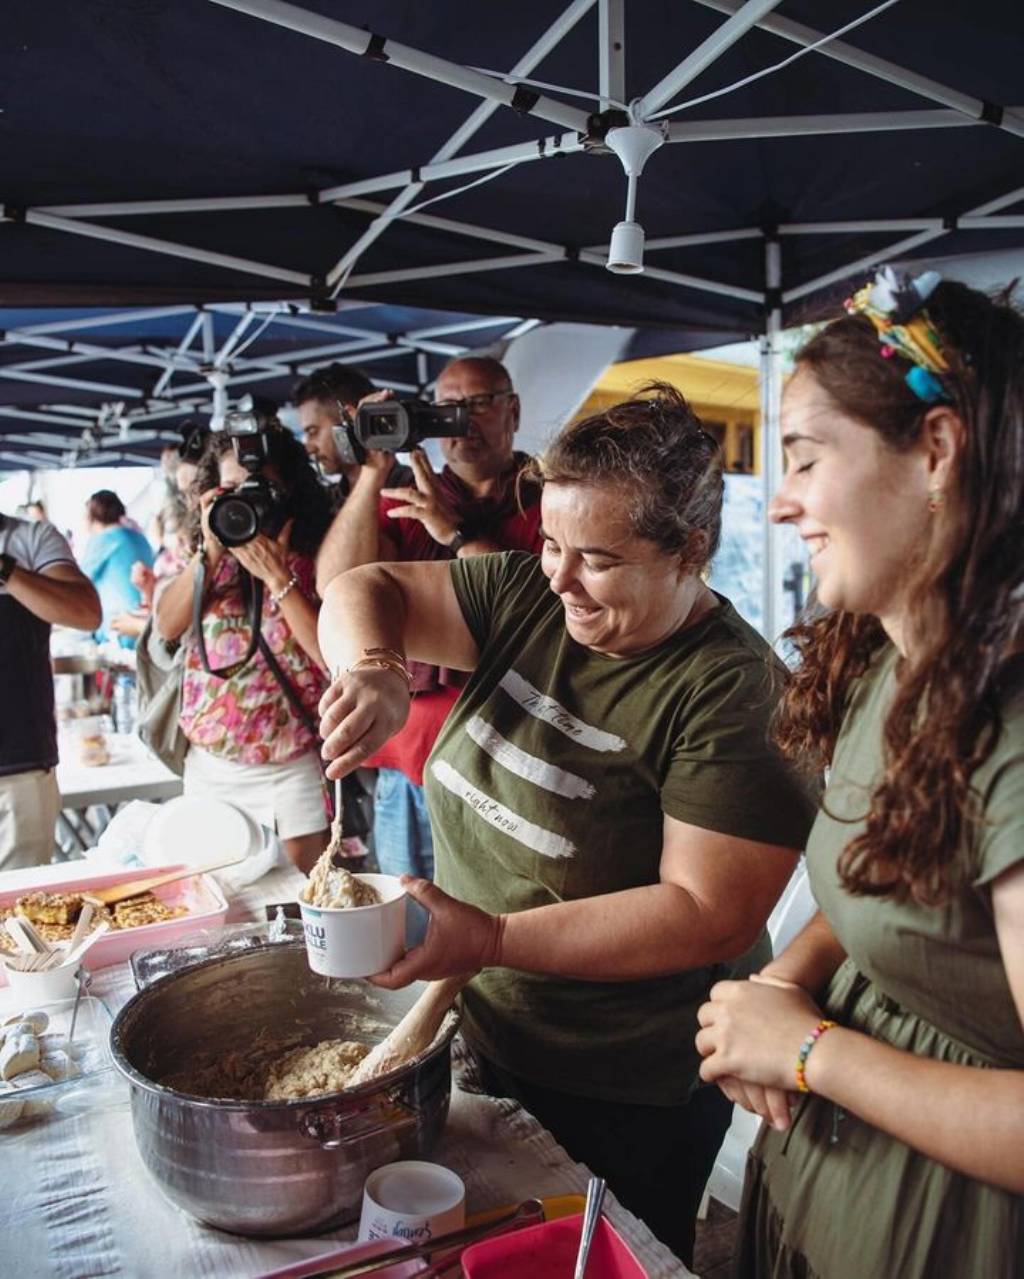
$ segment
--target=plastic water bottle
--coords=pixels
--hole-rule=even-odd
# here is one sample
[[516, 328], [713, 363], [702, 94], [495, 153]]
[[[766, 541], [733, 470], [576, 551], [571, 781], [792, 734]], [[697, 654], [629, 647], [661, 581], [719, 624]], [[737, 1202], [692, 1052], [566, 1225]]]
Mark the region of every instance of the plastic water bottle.
[[116, 731], [120, 734], [129, 734], [133, 731], [135, 723], [135, 688], [131, 675], [123, 674], [117, 678], [114, 690], [113, 703], [113, 709]]

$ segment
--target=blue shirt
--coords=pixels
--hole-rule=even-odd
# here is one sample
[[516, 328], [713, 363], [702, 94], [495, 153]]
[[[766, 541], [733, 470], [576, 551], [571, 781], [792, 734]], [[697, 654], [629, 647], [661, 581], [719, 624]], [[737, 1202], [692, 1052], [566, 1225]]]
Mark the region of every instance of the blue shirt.
[[[82, 570], [94, 584], [100, 597], [103, 616], [95, 637], [102, 642], [110, 637], [109, 621], [118, 614], [138, 609], [142, 601], [141, 594], [131, 581], [131, 572], [134, 564], [140, 560], [148, 567], [152, 566], [154, 553], [146, 537], [136, 529], [116, 524], [92, 536], [88, 542], [81, 564]], [[121, 637], [122, 647], [134, 647], [135, 640]]]

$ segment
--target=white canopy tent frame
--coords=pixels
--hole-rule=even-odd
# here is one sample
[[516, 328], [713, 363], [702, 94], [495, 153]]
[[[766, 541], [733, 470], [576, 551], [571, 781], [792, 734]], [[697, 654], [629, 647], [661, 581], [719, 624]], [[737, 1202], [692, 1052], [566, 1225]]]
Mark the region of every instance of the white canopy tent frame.
[[[404, 70], [471, 93], [484, 101], [425, 165], [329, 187], [315, 195], [283, 194], [50, 206], [20, 210], [0, 209], [0, 219], [19, 219], [47, 229], [179, 257], [317, 291], [322, 281], [302, 272], [106, 226], [90, 219], [152, 214], [228, 214], [242, 210], [294, 208], [330, 203], [369, 214], [373, 220], [325, 274], [328, 289], [361, 288], [462, 274], [472, 274], [576, 260], [591, 268], [604, 268], [604, 245], [581, 249], [406, 210], [428, 183], [584, 151], [591, 120], [585, 111], [518, 85], [594, 5], [594, 0], [573, 0], [503, 80], [278, 0], [210, 0], [214, 3], [360, 55], [380, 58]], [[778, 344], [782, 306], [954, 231], [989, 231], [1024, 227], [1024, 215], [1000, 214], [1024, 200], [1022, 187], [952, 219], [902, 218], [805, 223], [662, 236], [647, 243], [648, 251], [759, 238], [765, 242], [764, 275], [754, 290], [648, 265], [648, 278], [763, 305], [762, 378], [764, 419], [762, 468], [767, 492], [777, 478]], [[829, 58], [940, 105], [935, 109], [672, 123], [666, 140], [673, 144], [774, 137], [986, 126], [1024, 137], [1022, 109], [984, 102], [836, 39], [812, 50], [814, 56]], [[822, 40], [823, 33], [771, 13], [779, 0], [695, 0], [726, 16], [726, 21], [632, 106], [639, 119], [655, 112], [754, 27], [806, 48]], [[400, 216], [464, 238], [481, 239], [521, 252], [396, 270], [352, 274], [361, 254]], [[172, 354], [103, 348], [103, 359], [160, 364], [159, 392], [148, 396], [132, 388], [83, 381], [20, 365], [0, 367], [0, 375], [145, 400], [142, 416], [175, 411], [200, 385], [170, 388], [178, 360], [188, 364], [192, 340], [202, 333], [204, 363], [214, 359], [211, 316], [206, 312]], [[801, 234], [914, 232], [814, 279], [783, 288], [782, 238]], [[598, 0], [598, 90], [594, 99], [605, 109], [625, 97], [624, 0]], [[563, 126], [563, 134], [468, 155], [456, 154], [499, 105]], [[774, 634], [780, 611], [773, 580], [773, 536], [765, 535], [765, 633]], [[252, 382], [281, 374], [272, 361], [253, 359], [231, 375], [230, 382]], [[219, 353], [224, 364], [251, 322], [242, 311], [236, 329]], [[425, 352], [440, 349], [427, 333], [405, 335], [402, 343]], [[361, 197], [401, 188], [388, 206], [372, 204]], [[309, 349], [310, 358], [357, 349], [342, 345]], [[80, 343], [67, 343], [67, 361], [87, 355]], [[151, 308], [149, 314], [174, 312], [177, 308]], [[367, 343], [380, 336], [364, 333]]]

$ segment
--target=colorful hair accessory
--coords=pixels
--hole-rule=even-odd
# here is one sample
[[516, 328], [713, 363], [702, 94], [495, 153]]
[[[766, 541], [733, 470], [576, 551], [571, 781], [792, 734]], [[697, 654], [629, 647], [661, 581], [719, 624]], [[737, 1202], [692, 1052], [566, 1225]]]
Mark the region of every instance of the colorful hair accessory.
[[914, 366], [906, 376], [907, 384], [914, 394], [927, 403], [950, 401], [952, 397], [941, 381], [941, 376], [949, 372], [950, 364], [942, 348], [941, 338], [926, 313], [925, 304], [941, 278], [937, 272], [927, 271], [914, 279], [889, 267], [882, 267], [873, 282], [864, 286], [845, 306], [851, 314], [863, 314], [872, 322], [880, 339], [882, 357], [901, 356]]

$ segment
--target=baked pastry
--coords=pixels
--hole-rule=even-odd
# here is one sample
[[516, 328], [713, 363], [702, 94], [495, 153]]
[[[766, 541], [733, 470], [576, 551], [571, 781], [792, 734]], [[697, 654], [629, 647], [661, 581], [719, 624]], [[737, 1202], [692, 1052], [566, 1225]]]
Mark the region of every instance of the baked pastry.
[[36, 891], [24, 895], [18, 898], [15, 904], [15, 914], [27, 919], [34, 924], [57, 925], [73, 925], [81, 911], [82, 899], [80, 894], [51, 893]]
[[7, 1082], [24, 1072], [34, 1070], [38, 1067], [40, 1055], [39, 1041], [34, 1034], [19, 1030], [15, 1033], [9, 1034], [0, 1049], [0, 1077]]

